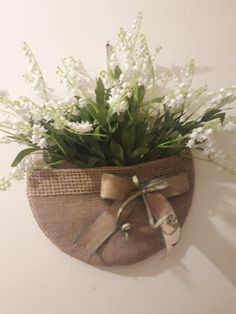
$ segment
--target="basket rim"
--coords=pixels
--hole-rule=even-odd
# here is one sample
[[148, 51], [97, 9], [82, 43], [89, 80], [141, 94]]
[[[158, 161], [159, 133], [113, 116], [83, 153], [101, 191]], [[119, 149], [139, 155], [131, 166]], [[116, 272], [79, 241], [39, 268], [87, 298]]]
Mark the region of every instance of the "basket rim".
[[76, 168], [71, 167], [65, 168], [55, 168], [39, 169], [35, 169], [27, 176], [29, 176], [34, 173], [38, 173], [42, 172], [46, 173], [48, 172], [52, 173], [75, 172], [88, 172], [88, 173], [96, 171], [100, 172], [109, 171], [116, 169], [116, 171], [123, 170], [131, 170], [136, 168], [139, 167], [147, 166], [163, 162], [164, 160], [175, 161], [182, 159], [188, 158], [189, 159], [193, 159], [192, 155], [191, 150], [185, 150], [185, 153], [181, 155], [176, 155], [157, 159], [143, 162], [132, 165], [122, 166], [110, 166], [79, 168], [80, 167]]

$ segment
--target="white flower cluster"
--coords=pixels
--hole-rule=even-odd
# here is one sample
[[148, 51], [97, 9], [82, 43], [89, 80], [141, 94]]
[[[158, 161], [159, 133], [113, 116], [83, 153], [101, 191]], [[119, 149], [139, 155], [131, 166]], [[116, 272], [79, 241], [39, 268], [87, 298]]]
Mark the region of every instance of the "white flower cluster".
[[31, 140], [33, 144], [35, 144], [42, 149], [46, 148], [47, 147], [46, 134], [47, 130], [42, 126], [38, 124], [34, 124], [32, 128], [32, 133]]
[[220, 107], [224, 105], [227, 103], [229, 104], [233, 102], [236, 98], [236, 86], [231, 86], [233, 87], [226, 88], [222, 88], [216, 93], [208, 93], [208, 95], [212, 96], [211, 101], [210, 99], [211, 105], [212, 106], [216, 106]]
[[[146, 40], [143, 34], [140, 34], [140, 28], [142, 19], [142, 15], [140, 14], [134, 23], [132, 33], [127, 34], [123, 28], [120, 29], [118, 42], [114, 47], [107, 43], [107, 56], [108, 68], [107, 72], [103, 71], [101, 75], [102, 78], [106, 87], [111, 88], [111, 94], [108, 102], [110, 105], [112, 112], [119, 114], [123, 112], [127, 109], [127, 98], [131, 97], [135, 85], [146, 87], [146, 96], [148, 96], [148, 91], [153, 91], [156, 80], [154, 72], [153, 63], [154, 57], [150, 55]], [[116, 68], [122, 71], [118, 78], [113, 78], [116, 74]], [[157, 49], [158, 53], [159, 49]]]
[[92, 131], [93, 129], [93, 125], [87, 121], [77, 122], [72, 122], [67, 121], [65, 122], [65, 126], [66, 126], [72, 130], [77, 133], [87, 133]]
[[14, 177], [14, 179], [20, 180], [24, 177], [26, 173], [30, 172], [34, 167], [34, 159], [33, 155], [29, 155], [22, 159], [22, 160], [17, 166], [12, 169], [12, 173], [11, 177]]
[[31, 172], [34, 168], [35, 167], [32, 154], [26, 157], [14, 168], [13, 168], [11, 173], [7, 178], [5, 177], [0, 178], [0, 191], [4, 191], [8, 189], [10, 187], [13, 180], [20, 180], [24, 178], [26, 174]]
[[176, 78], [175, 79], [176, 84], [176, 88], [188, 88], [191, 86], [194, 73], [195, 69], [195, 64], [194, 60], [190, 60], [190, 62], [186, 64], [184, 68], [180, 70], [179, 75], [177, 74]]
[[174, 112], [179, 111], [185, 102], [186, 100], [186, 96], [185, 91], [178, 89], [170, 95], [166, 96], [165, 97], [163, 102], [170, 110], [170, 111]]
[[108, 102], [110, 106], [112, 112], [115, 113], [119, 114], [126, 111], [128, 107], [128, 103], [126, 97], [131, 96], [130, 93], [129, 89], [124, 88], [119, 86], [112, 87], [110, 92], [111, 94], [108, 100]]
[[68, 58], [62, 58], [62, 66], [58, 66], [56, 74], [57, 72], [61, 83], [65, 83], [69, 92], [70, 92], [73, 99], [73, 95], [80, 95], [79, 105], [84, 106], [86, 99], [90, 99], [95, 100], [95, 95], [96, 81], [90, 77], [88, 73], [81, 62], [71, 57]]
[[189, 148], [194, 148], [199, 144], [204, 142], [209, 139], [209, 137], [212, 133], [212, 129], [205, 129], [201, 127], [195, 129], [194, 130], [190, 135], [190, 139], [188, 141], [186, 145]]
[[[193, 96], [196, 98], [201, 94], [197, 93], [191, 88], [191, 84], [194, 72], [195, 66], [194, 62], [192, 59], [183, 69], [179, 70], [179, 73], [172, 72], [171, 75], [169, 72], [166, 76], [164, 80], [165, 84], [169, 84], [169, 90], [166, 91], [167, 94], [164, 98], [163, 102], [172, 112], [179, 111], [184, 108], [183, 105], [187, 107], [189, 100], [193, 101]], [[160, 80], [163, 81], [163, 78]], [[159, 80], [158, 83], [159, 85]]]
[[210, 137], [209, 135], [208, 138], [206, 142], [204, 143], [203, 152], [202, 150], [203, 155], [207, 157], [211, 156], [211, 158], [221, 156], [223, 155], [223, 152], [215, 147], [217, 147], [213, 133], [212, 132]]
[[40, 97], [45, 101], [49, 101], [49, 95], [50, 91], [45, 82], [41, 71], [35, 58], [31, 50], [28, 45], [24, 42], [23, 49], [26, 57], [27, 57], [30, 64], [29, 71], [24, 76], [25, 79], [35, 91], [36, 95]]
[[1, 177], [0, 180], [0, 191], [6, 191], [11, 185], [11, 183], [10, 178]]
[[31, 126], [29, 122], [29, 116], [30, 118], [29, 111], [28, 111], [22, 108], [22, 105], [20, 101], [18, 101], [12, 102], [7, 96], [5, 97], [0, 97], [0, 103], [1, 107], [0, 109], [1, 113], [0, 120], [0, 127], [6, 130], [5, 134], [6, 133], [7, 133], [11, 135], [22, 133], [23, 134], [29, 134], [30, 132]]
[[13, 142], [14, 141], [9, 138], [10, 137], [5, 136], [1, 136], [0, 139], [0, 144], [9, 144]]
[[[140, 34], [139, 40], [140, 38], [140, 47], [136, 48], [132, 45], [135, 45], [132, 40], [129, 40], [129, 36], [130, 38], [134, 37], [130, 34], [128, 36], [122, 28], [119, 35], [120, 41], [117, 50], [117, 54], [121, 54], [121, 62], [119, 65], [122, 71], [122, 73], [119, 78], [121, 84], [127, 83], [132, 88], [137, 82], [138, 86], [144, 85], [147, 89], [151, 89], [153, 85], [153, 79], [152, 75], [151, 70], [152, 65], [146, 41], [144, 36]], [[115, 56], [115, 51], [111, 56], [111, 65]]]
[[[46, 138], [46, 130], [40, 123], [41, 120], [47, 118], [46, 109], [39, 107], [28, 99], [23, 96], [19, 98], [19, 101], [12, 102], [8, 97], [2, 98], [0, 100], [2, 104], [8, 111], [5, 110], [5, 114], [3, 114], [3, 110], [1, 110], [2, 115], [2, 119], [0, 124], [5, 130], [5, 132], [13, 136], [17, 142], [22, 143], [21, 135], [28, 139], [31, 143], [35, 144], [42, 149], [47, 147]], [[8, 140], [3, 138], [1, 142], [5, 142]], [[32, 126], [32, 121], [35, 123]]]

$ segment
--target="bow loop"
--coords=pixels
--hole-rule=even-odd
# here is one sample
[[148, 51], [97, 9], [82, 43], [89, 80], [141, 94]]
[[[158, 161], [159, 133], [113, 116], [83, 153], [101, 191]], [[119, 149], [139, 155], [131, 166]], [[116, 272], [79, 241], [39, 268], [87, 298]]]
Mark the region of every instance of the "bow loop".
[[102, 199], [119, 200], [125, 200], [131, 193], [132, 192], [136, 190], [136, 187], [134, 183], [130, 179], [123, 176], [120, 176], [107, 173], [104, 173], [102, 176], [101, 183], [101, 187], [100, 196]]

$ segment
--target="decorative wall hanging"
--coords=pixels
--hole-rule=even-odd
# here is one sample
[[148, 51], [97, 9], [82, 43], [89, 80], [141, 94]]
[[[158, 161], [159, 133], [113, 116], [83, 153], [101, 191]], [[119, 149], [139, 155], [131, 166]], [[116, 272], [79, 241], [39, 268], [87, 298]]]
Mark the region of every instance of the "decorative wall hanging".
[[116, 45], [107, 44], [107, 69], [100, 72], [96, 79], [91, 78], [80, 61], [76, 60], [72, 57], [62, 59], [61, 65], [57, 69], [58, 76], [67, 86], [67, 96], [56, 96], [51, 88], [46, 84], [38, 64], [28, 45], [24, 43], [24, 51], [30, 63], [30, 71], [24, 77], [30, 84], [39, 98], [36, 102], [24, 96], [15, 101], [11, 99], [5, 91], [1, 91], [1, 113], [0, 130], [5, 134], [1, 139], [2, 143], [18, 143], [27, 146], [16, 157], [12, 164], [13, 170], [8, 178], [2, 178], [0, 182], [0, 190], [6, 190], [14, 179], [22, 179], [27, 173], [27, 188], [30, 204], [37, 222], [47, 237], [63, 251], [80, 260], [96, 265], [123, 265], [135, 263], [163, 249], [169, 253], [180, 239], [181, 230], [191, 205], [194, 186], [193, 154], [200, 150], [204, 159], [235, 173], [235, 169], [229, 166], [233, 157], [224, 154], [215, 144], [215, 134], [220, 131], [232, 132], [236, 130], [235, 117], [226, 112], [236, 99], [236, 86], [222, 89], [216, 92], [208, 92], [206, 86], [193, 87], [194, 62], [190, 61], [184, 68], [167, 68], [157, 65], [156, 60], [160, 47], [151, 55], [144, 35], [140, 33], [141, 13], [135, 22], [131, 33], [128, 34], [121, 28]]

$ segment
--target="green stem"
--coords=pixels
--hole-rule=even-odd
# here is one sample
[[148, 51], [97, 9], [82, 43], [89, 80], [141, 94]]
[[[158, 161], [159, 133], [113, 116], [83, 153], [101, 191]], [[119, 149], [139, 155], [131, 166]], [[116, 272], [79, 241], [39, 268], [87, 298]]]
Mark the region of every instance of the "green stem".
[[1, 131], [8, 134], [12, 136], [16, 136], [12, 133], [11, 133], [8, 131], [1, 129], [0, 130]]

